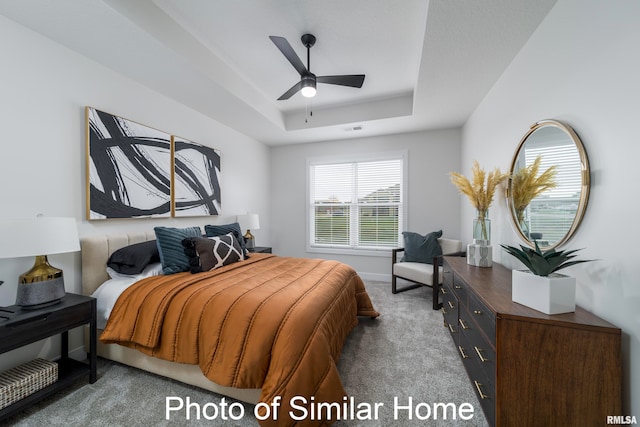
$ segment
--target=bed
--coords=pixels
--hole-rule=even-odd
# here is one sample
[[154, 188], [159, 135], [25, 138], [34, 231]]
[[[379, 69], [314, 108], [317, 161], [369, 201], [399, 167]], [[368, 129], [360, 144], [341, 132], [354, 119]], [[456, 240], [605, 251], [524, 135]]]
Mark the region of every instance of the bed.
[[[124, 291], [113, 310], [112, 318], [132, 317], [134, 326], [109, 320], [104, 330], [99, 330], [98, 355], [102, 357], [253, 404], [260, 402], [271, 403], [276, 395], [283, 401], [281, 411], [287, 411], [289, 399], [295, 396], [313, 396], [316, 401], [343, 402], [345, 393], [335, 366], [347, 335], [357, 323], [357, 316], [378, 317], [361, 280], [349, 266], [332, 261], [279, 257], [268, 254], [252, 254], [249, 259], [208, 272], [193, 274], [188, 272], [143, 279]], [[82, 240], [82, 292], [91, 296], [109, 277], [105, 269], [107, 258], [117, 250], [126, 246], [155, 239], [155, 232], [134, 233], [87, 237]], [[290, 425], [291, 421], [281, 418], [277, 421], [270, 419], [260, 421], [261, 425]], [[196, 306], [209, 310], [188, 318]], [[164, 326], [159, 319], [164, 312], [167, 322]], [[169, 314], [174, 307], [180, 310], [178, 314]], [[309, 278], [315, 280], [315, 284], [306, 284]], [[157, 314], [149, 315], [152, 306]], [[192, 329], [197, 331], [196, 337], [191, 336]], [[246, 296], [256, 294], [257, 300]], [[221, 309], [223, 302], [229, 308]], [[309, 421], [309, 425], [322, 423]]]

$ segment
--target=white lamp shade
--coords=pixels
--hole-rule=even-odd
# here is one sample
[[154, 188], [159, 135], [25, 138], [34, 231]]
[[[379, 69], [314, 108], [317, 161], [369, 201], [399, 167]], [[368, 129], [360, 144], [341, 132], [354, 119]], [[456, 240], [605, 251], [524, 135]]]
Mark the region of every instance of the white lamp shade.
[[259, 214], [246, 214], [244, 215], [238, 215], [237, 219], [242, 229], [256, 230], [260, 228], [259, 219]]
[[13, 258], [29, 256], [36, 256], [79, 251], [80, 247], [76, 222], [75, 218], [59, 217], [36, 217], [38, 218], [0, 219], [0, 258]]

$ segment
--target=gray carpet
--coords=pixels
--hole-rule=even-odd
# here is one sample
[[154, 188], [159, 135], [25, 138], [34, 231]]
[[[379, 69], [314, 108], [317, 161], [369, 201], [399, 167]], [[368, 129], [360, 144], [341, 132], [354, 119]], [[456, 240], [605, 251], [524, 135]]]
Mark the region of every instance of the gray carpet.
[[[379, 410], [377, 420], [356, 421], [338, 421], [333, 426], [486, 426], [486, 421], [451, 339], [443, 325], [441, 312], [431, 310], [430, 288], [421, 288], [394, 295], [390, 291], [390, 283], [368, 282], [367, 289], [376, 308], [382, 314], [377, 320], [363, 318], [347, 339], [339, 365], [342, 380], [348, 394], [354, 397], [356, 403], [383, 403]], [[172, 413], [169, 420], [165, 420], [165, 400], [167, 396], [177, 396], [204, 405], [210, 402], [219, 405], [221, 396], [99, 358], [98, 381], [93, 385], [81, 380], [68, 390], [59, 393], [9, 420], [7, 424], [17, 426], [257, 426], [252, 405], [242, 404], [245, 416], [240, 420], [195, 420], [195, 410], [187, 421], [184, 411]], [[394, 398], [398, 398], [398, 405], [407, 406], [411, 397], [414, 407], [421, 404], [423, 417], [427, 414], [426, 405], [433, 410], [434, 403], [472, 404], [474, 411], [471, 420], [452, 419], [450, 410], [445, 421], [439, 412], [437, 421], [433, 419], [433, 412], [427, 420], [409, 419], [406, 409], [394, 414]]]

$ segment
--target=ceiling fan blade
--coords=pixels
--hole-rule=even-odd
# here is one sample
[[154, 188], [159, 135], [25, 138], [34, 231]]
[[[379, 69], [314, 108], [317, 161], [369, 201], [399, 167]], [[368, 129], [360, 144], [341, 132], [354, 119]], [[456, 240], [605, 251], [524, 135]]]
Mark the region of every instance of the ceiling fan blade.
[[319, 83], [331, 84], [361, 88], [365, 79], [365, 75], [338, 75], [336, 76], [319, 76], [316, 78], [316, 82]]
[[302, 86], [302, 81], [301, 81], [292, 86], [291, 88], [278, 98], [278, 100], [286, 100], [288, 99], [296, 93], [301, 90]]
[[276, 46], [290, 62], [300, 75], [309, 74], [306, 68], [301, 60], [295, 52], [289, 43], [284, 37], [274, 36], [268, 36]]

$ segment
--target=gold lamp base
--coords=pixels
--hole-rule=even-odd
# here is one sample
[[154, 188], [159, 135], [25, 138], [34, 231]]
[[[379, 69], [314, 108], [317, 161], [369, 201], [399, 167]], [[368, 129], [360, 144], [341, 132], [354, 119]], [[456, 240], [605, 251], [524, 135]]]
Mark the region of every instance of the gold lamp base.
[[247, 230], [244, 236], [243, 236], [245, 240], [245, 245], [247, 249], [254, 249], [255, 247], [255, 238], [251, 233], [249, 229], [247, 229]]
[[64, 286], [63, 271], [50, 265], [46, 255], [41, 256], [36, 256], [35, 262], [32, 268], [19, 277], [18, 290], [16, 300], [16, 305], [20, 306], [24, 309], [35, 309], [58, 303], [66, 294]]

